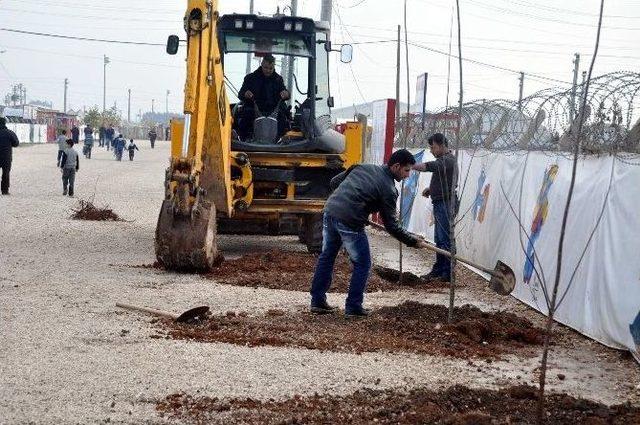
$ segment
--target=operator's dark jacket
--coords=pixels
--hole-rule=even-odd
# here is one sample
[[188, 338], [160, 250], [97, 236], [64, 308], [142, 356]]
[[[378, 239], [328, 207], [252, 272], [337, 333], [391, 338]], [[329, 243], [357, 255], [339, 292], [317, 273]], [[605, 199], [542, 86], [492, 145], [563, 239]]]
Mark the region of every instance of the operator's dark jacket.
[[260, 111], [263, 115], [267, 115], [271, 114], [277, 105], [280, 99], [280, 92], [286, 89], [283, 79], [280, 75], [275, 72], [267, 78], [260, 68], [245, 76], [242, 86], [238, 94], [239, 99], [245, 103], [250, 109], [254, 103], [244, 97], [247, 90], [251, 91], [254, 95], [254, 99]]
[[404, 230], [401, 226], [396, 215], [396, 203], [398, 196], [398, 192], [395, 186], [395, 178], [388, 167], [369, 164], [360, 164], [351, 167], [333, 178], [330, 182], [330, 187], [334, 191], [328, 199], [325, 205], [324, 212], [356, 231], [361, 231], [368, 223], [369, 215], [379, 211], [385, 227], [392, 236], [409, 246], [415, 246], [417, 239]]
[[15, 133], [7, 128], [5, 124], [0, 127], [0, 165], [10, 165], [12, 161], [12, 148], [19, 146], [19, 141]]

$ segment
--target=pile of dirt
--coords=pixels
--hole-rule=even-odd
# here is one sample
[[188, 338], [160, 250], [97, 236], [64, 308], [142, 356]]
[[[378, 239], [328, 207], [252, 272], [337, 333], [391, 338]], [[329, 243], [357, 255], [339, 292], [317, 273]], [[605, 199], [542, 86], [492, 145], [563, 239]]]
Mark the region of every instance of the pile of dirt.
[[91, 201], [80, 199], [77, 206], [75, 208], [71, 208], [72, 213], [71, 218], [80, 220], [103, 221], [126, 221], [121, 218], [111, 209], [106, 206], [102, 208], [96, 207]]
[[[241, 286], [270, 288], [305, 292], [309, 290], [318, 256], [306, 253], [274, 250], [266, 252], [248, 254], [237, 259], [227, 260], [204, 276], [219, 283]], [[436, 283], [428, 283], [414, 274], [405, 272], [403, 276], [403, 285], [398, 284], [399, 271], [392, 269], [378, 266], [374, 266], [368, 282], [367, 292], [394, 290], [407, 287], [413, 287], [428, 290], [441, 290], [448, 285], [442, 282]], [[342, 293], [347, 293], [352, 269], [352, 265], [347, 255], [341, 253], [336, 260], [332, 285], [329, 292]]]
[[406, 302], [400, 305], [376, 309], [367, 319], [347, 319], [343, 314], [316, 315], [306, 312], [287, 312], [280, 310], [271, 310], [262, 316], [250, 316], [245, 313], [228, 312], [224, 315], [213, 315], [199, 325], [182, 325], [167, 321], [159, 322], [168, 338], [192, 340], [206, 342], [220, 342], [251, 346], [291, 346], [330, 351], [358, 353], [367, 352], [409, 352], [425, 354], [437, 354], [465, 358], [498, 358], [501, 354], [517, 352], [524, 355], [535, 355], [531, 347], [543, 343], [543, 330], [535, 327], [528, 320], [506, 312], [486, 313], [471, 305], [454, 308], [455, 324], [447, 324], [448, 307], [414, 302]]
[[[537, 388], [524, 386], [507, 388], [498, 391], [474, 389], [462, 386], [454, 386], [442, 391], [431, 391], [423, 387], [405, 391], [395, 389], [381, 390], [363, 389], [347, 396], [317, 395], [303, 397], [298, 395], [282, 401], [260, 401], [252, 399], [221, 399], [205, 397], [195, 397], [182, 393], [170, 395], [156, 404], [156, 410], [162, 417], [190, 423], [225, 424], [247, 423], [266, 424], [318, 424], [337, 423], [360, 424], [412, 424], [416, 423], [470, 425], [499, 424], [536, 424]], [[628, 405], [606, 406], [602, 404], [561, 394], [549, 394], [546, 401], [546, 424], [623, 424], [640, 423], [640, 408]]]

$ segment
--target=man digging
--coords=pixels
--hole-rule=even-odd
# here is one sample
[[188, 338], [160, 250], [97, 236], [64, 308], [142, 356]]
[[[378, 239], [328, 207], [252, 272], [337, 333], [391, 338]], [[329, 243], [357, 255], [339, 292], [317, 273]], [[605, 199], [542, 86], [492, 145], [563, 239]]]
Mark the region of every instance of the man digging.
[[327, 303], [326, 294], [331, 284], [335, 259], [343, 245], [354, 265], [345, 306], [345, 316], [350, 317], [366, 317], [370, 312], [362, 306], [367, 282], [371, 267], [371, 259], [368, 239], [364, 229], [372, 213], [379, 212], [387, 231], [395, 238], [411, 247], [422, 248], [427, 246], [426, 242], [406, 232], [401, 226], [396, 215], [396, 202], [399, 195], [394, 183], [408, 177], [416, 161], [409, 151], [402, 149], [393, 153], [385, 166], [366, 164], [355, 165], [334, 177], [330, 182], [330, 188], [334, 191], [325, 204], [323, 219], [323, 242], [322, 251], [317, 262], [311, 287], [311, 312], [319, 314], [332, 313], [337, 309]]

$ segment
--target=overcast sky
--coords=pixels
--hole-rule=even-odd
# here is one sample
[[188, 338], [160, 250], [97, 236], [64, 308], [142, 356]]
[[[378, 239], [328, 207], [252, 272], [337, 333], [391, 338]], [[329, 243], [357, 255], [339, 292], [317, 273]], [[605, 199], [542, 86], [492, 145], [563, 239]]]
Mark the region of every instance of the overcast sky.
[[[580, 71], [587, 70], [595, 39], [599, 0], [460, 0], [463, 57], [484, 63], [463, 62], [465, 100], [484, 98], [518, 99], [518, 71], [525, 71], [524, 95], [556, 85], [572, 81], [573, 53], [581, 53]], [[166, 90], [170, 91], [168, 106], [170, 111], [181, 112], [184, 80], [184, 47], [177, 56], [167, 56], [163, 46], [138, 46], [54, 38], [0, 31], [0, 82], [1, 100], [15, 82], [25, 84], [29, 99], [51, 100], [56, 108], [62, 108], [64, 79], [69, 78], [68, 106], [74, 109], [102, 104], [103, 54], [112, 59], [107, 68], [107, 106], [117, 103], [126, 118], [127, 89], [132, 89], [132, 118], [150, 109], [154, 98], [156, 111], [165, 111]], [[174, 33], [183, 37], [182, 20], [186, 1], [160, 0], [0, 0], [0, 28], [82, 37], [164, 44], [168, 35]], [[354, 58], [351, 64], [341, 64], [334, 55], [331, 65], [331, 90], [339, 107], [387, 97], [395, 97], [396, 44], [388, 41], [396, 38], [397, 25], [403, 23], [403, 0], [334, 0], [332, 38], [335, 43], [370, 43], [354, 45]], [[427, 108], [444, 107], [446, 97], [448, 58], [447, 53], [455, 0], [408, 0], [408, 25], [411, 101], [414, 101], [415, 81], [419, 73], [429, 72]], [[599, 53], [594, 71], [595, 75], [616, 71], [638, 71], [640, 62], [640, 0], [607, 0]], [[249, 0], [219, 0], [221, 14], [249, 11]], [[320, 0], [299, 0], [299, 15], [320, 19]], [[289, 1], [255, 0], [257, 13], [273, 14], [278, 6], [282, 9]], [[452, 59], [449, 103], [457, 103], [458, 83], [457, 59]], [[403, 46], [401, 100], [406, 101], [406, 72]], [[454, 20], [453, 51], [457, 51], [456, 25]]]

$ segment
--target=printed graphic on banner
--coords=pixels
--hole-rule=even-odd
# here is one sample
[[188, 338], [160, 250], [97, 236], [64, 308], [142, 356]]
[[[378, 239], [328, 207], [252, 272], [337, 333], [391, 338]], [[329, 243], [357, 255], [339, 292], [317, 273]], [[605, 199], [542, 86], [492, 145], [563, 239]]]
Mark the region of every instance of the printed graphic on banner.
[[550, 189], [554, 182], [558, 172], [558, 165], [554, 164], [546, 169], [543, 181], [539, 192], [530, 230], [530, 238], [527, 247], [525, 263], [523, 273], [523, 279], [525, 283], [529, 283], [533, 274], [535, 265], [534, 248], [535, 243], [540, 235], [543, 226], [547, 218], [549, 207], [548, 196]]
[[634, 321], [629, 326], [629, 328], [635, 344], [638, 349], [640, 350], [640, 311], [639, 311]]
[[484, 221], [485, 213], [489, 197], [490, 191], [490, 184], [484, 184], [486, 179], [486, 174], [484, 168], [483, 168], [478, 178], [478, 184], [475, 198], [472, 211], [474, 219], [481, 223]]
[[[409, 177], [404, 181], [401, 207], [402, 227], [406, 229], [408, 227], [411, 215], [412, 207], [416, 196], [418, 180], [420, 172], [412, 171]], [[417, 163], [421, 163], [424, 152], [424, 150], [413, 155]]]

